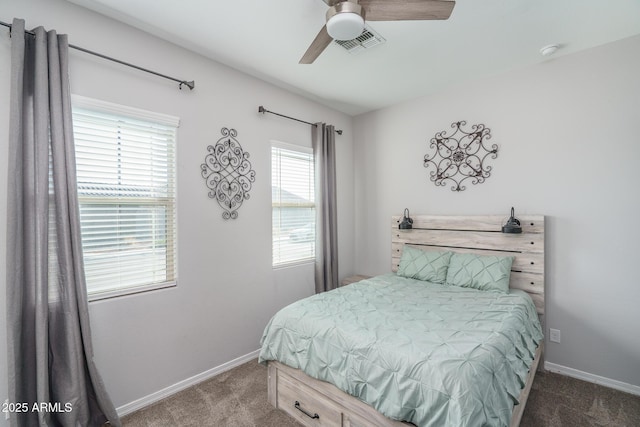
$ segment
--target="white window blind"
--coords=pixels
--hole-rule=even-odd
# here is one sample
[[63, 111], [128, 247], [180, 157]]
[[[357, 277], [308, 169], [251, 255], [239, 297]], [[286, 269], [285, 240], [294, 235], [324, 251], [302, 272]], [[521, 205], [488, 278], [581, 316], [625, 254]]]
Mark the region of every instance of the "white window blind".
[[311, 150], [306, 148], [273, 143], [272, 148], [272, 228], [273, 250], [273, 266], [280, 266], [288, 264], [313, 260], [315, 256], [315, 201], [314, 178], [314, 160]]
[[174, 285], [177, 279], [176, 180], [175, 154], [178, 119], [167, 116], [79, 97], [73, 97], [73, 120], [76, 155], [78, 190], [85, 271], [89, 298], [97, 299]]

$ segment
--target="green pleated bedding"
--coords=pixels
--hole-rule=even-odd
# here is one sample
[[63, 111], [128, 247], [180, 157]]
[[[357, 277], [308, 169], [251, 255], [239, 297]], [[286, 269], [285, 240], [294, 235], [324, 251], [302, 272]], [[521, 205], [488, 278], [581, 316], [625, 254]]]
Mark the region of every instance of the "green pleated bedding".
[[369, 404], [391, 419], [408, 421], [420, 426], [508, 426], [514, 406], [524, 383], [542, 333], [536, 310], [529, 296], [522, 291], [512, 290], [507, 294], [432, 283], [398, 276], [390, 273], [303, 299], [284, 308], [269, 321], [261, 340], [260, 363], [275, 360], [303, 371], [309, 376], [332, 383], [342, 390]]

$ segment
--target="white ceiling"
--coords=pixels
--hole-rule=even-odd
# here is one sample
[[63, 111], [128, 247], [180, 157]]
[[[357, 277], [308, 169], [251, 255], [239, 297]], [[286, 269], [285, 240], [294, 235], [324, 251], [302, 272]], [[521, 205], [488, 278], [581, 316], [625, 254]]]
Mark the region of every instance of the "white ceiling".
[[[333, 42], [312, 65], [299, 65], [298, 61], [325, 22], [326, 3], [318, 0], [67, 0], [134, 26], [227, 65], [351, 115], [355, 115], [435, 92], [449, 86], [533, 64], [631, 36], [640, 33], [640, 0], [458, 0], [449, 21], [432, 21], [367, 22], [369, 26], [385, 38], [386, 43], [353, 56]], [[563, 47], [552, 57], [542, 57], [538, 50], [548, 44], [559, 44]]]

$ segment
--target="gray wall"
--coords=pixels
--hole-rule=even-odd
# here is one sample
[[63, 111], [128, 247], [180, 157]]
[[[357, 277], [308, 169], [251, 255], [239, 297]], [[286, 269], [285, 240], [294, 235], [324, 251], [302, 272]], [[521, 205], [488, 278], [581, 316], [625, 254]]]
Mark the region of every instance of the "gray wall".
[[[176, 288], [91, 303], [90, 308], [96, 361], [116, 406], [124, 405], [257, 350], [263, 329], [270, 317], [281, 307], [314, 292], [312, 265], [274, 271], [271, 266], [271, 214], [270, 139], [310, 147], [311, 131], [309, 126], [256, 112], [258, 105], [313, 121], [326, 121], [345, 131], [337, 140], [338, 209], [341, 277], [351, 274], [354, 261], [353, 131], [351, 118], [173, 45], [62, 0], [3, 0], [1, 20], [10, 22], [13, 17], [25, 18], [28, 29], [40, 25], [69, 35], [71, 43], [164, 73], [196, 81], [196, 90], [178, 90], [178, 84], [71, 50], [71, 88], [75, 94], [173, 115], [181, 118], [178, 140], [178, 196], [179, 280]], [[221, 127], [235, 128], [256, 173], [256, 181], [236, 220], [222, 220], [222, 211], [215, 201], [207, 197], [207, 189], [199, 171], [208, 145], [218, 141]], [[7, 29], [0, 30], [0, 100], [0, 195], [0, 295], [5, 295], [6, 190], [10, 45]], [[0, 403], [6, 399], [5, 305], [0, 305]]]
[[[640, 108], [640, 37], [635, 37], [576, 54], [547, 61], [543, 64], [446, 90], [440, 93], [360, 116], [355, 118], [356, 152], [356, 272], [372, 274], [388, 271], [390, 264], [390, 217], [407, 207], [415, 214], [503, 214], [507, 218], [512, 205], [518, 214], [543, 214], [547, 216], [546, 251], [546, 324], [562, 331], [562, 344], [546, 342], [546, 361], [554, 364], [631, 385], [636, 392], [640, 391], [640, 343], [637, 327], [640, 323], [638, 265], [640, 230], [636, 223], [640, 209], [640, 179], [638, 175]], [[499, 157], [493, 161], [492, 176], [479, 186], [468, 184], [466, 191], [455, 193], [447, 187], [435, 187], [422, 163], [430, 138], [460, 119], [470, 124], [483, 123], [492, 130], [491, 142], [500, 145]]]

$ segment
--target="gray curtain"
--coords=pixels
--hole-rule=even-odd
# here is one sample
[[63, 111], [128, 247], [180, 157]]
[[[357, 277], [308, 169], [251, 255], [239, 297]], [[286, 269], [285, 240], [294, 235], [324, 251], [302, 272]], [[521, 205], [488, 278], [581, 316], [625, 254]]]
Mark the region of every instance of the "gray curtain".
[[335, 126], [317, 123], [312, 128], [312, 139], [315, 167], [316, 197], [316, 244], [315, 267], [315, 283], [316, 293], [327, 291], [338, 287], [338, 260], [337, 227], [336, 184], [335, 143]]
[[101, 426], [108, 420], [114, 426], [121, 425], [117, 414], [94, 364], [81, 245], [68, 71], [68, 42], [66, 36], [39, 28], [34, 30], [35, 36], [26, 34], [24, 21], [15, 19], [12, 28], [12, 61], [8, 187], [7, 286], [8, 365], [10, 402], [28, 403], [28, 411], [11, 414], [13, 426]]

